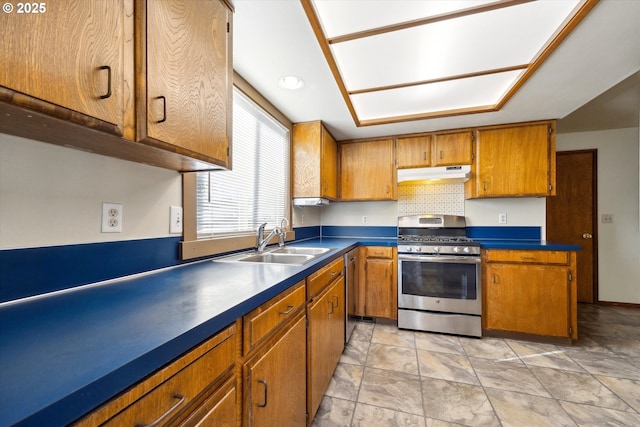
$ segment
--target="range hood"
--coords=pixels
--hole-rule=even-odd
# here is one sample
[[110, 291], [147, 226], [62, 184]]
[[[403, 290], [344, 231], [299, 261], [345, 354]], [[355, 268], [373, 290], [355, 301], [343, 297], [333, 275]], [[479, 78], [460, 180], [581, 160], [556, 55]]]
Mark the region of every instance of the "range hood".
[[292, 203], [293, 201], [293, 206], [303, 207], [304, 206], [324, 206], [329, 204], [329, 200], [324, 198], [316, 197], [300, 197], [296, 198], [293, 198]]
[[431, 167], [420, 168], [398, 169], [397, 174], [398, 183], [406, 182], [427, 180], [440, 181], [448, 183], [455, 182], [464, 182], [470, 179], [470, 165], [462, 165], [460, 166], [453, 166]]

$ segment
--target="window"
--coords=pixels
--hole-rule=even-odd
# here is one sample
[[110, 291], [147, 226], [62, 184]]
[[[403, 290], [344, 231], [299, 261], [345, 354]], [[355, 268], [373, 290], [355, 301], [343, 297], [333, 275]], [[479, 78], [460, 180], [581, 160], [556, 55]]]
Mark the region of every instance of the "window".
[[249, 235], [255, 235], [256, 230], [260, 224], [267, 223], [267, 230], [279, 225], [283, 217], [289, 219], [290, 162], [289, 157], [290, 138], [289, 129], [279, 122], [234, 86], [233, 101], [233, 145], [232, 170], [201, 173], [196, 174], [196, 197], [197, 239]]

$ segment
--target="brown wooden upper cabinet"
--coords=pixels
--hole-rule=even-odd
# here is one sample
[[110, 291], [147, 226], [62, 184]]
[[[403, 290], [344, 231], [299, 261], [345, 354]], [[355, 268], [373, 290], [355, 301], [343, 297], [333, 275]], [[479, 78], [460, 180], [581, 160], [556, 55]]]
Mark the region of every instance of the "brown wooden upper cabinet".
[[424, 135], [426, 136], [402, 137], [397, 138], [397, 168], [406, 168], [427, 167], [431, 166], [431, 155], [432, 135]]
[[337, 144], [334, 138], [320, 121], [298, 123], [293, 125], [293, 167], [294, 175], [293, 198], [312, 197], [321, 197], [336, 201], [338, 196], [337, 159]]
[[465, 132], [445, 133], [438, 133], [433, 135], [432, 146], [432, 166], [468, 165], [472, 163], [472, 149], [473, 131], [463, 131]]
[[178, 1], [155, 1], [137, 0], [137, 48], [139, 55], [137, 75], [137, 109], [139, 122], [137, 139], [149, 144], [226, 168], [230, 167], [229, 145], [231, 138], [232, 86], [231, 35], [230, 29], [232, 12], [223, 1], [192, 2]]
[[47, 8], [42, 14], [0, 14], [0, 25], [5, 29], [0, 54], [0, 110], [11, 117], [2, 132], [61, 145], [66, 145], [105, 155], [182, 171], [230, 168], [232, 94], [231, 5], [225, 0], [194, 2], [174, 0], [151, 1], [143, 0], [59, 0], [51, 4], [37, 3]]
[[473, 198], [545, 196], [552, 196], [556, 194], [555, 183], [556, 170], [555, 155], [555, 121], [546, 121], [512, 126], [501, 126], [481, 129], [476, 131], [475, 152], [475, 159], [472, 165], [472, 178], [465, 183], [465, 194], [467, 198]]
[[[29, 14], [1, 13], [0, 25], [3, 29], [3, 47], [0, 51], [0, 86], [18, 93], [1, 92], [2, 100], [41, 110], [46, 109], [42, 101], [50, 103], [47, 107], [51, 110], [61, 107], [86, 116], [78, 120], [90, 127], [92, 117], [112, 125], [107, 130], [119, 136], [125, 135], [125, 112], [132, 107], [131, 98], [126, 92], [124, 67], [127, 62], [125, 51], [127, 35], [127, 19], [125, 11], [127, 2], [122, 0], [89, 1], [83, 0], [66, 0], [54, 4], [38, 3], [46, 8], [43, 12]], [[127, 81], [126, 85], [133, 86], [133, 81]], [[129, 64], [134, 64], [131, 56]], [[131, 127], [130, 138], [134, 134]], [[130, 3], [129, 13], [133, 9]]]
[[395, 152], [394, 139], [383, 139], [379, 140], [372, 140], [341, 143], [339, 147], [340, 159], [340, 199], [345, 201], [352, 200], [396, 200], [396, 194], [397, 178], [395, 164]]

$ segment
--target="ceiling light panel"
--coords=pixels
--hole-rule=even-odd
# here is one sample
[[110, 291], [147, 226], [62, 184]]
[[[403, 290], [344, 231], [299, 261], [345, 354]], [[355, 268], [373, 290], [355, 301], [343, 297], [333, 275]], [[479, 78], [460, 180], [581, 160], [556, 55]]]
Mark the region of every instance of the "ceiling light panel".
[[325, 35], [330, 38], [409, 21], [421, 18], [425, 18], [466, 9], [499, 2], [495, 0], [464, 0], [460, 1], [454, 0], [405, 0], [392, 2], [376, 0], [339, 1], [333, 0], [313, 0], [313, 4], [321, 19]]
[[352, 95], [351, 99], [358, 116], [363, 121], [388, 119], [392, 122], [401, 117], [425, 114], [450, 115], [455, 110], [477, 108], [492, 108], [499, 100], [513, 85], [523, 71], [512, 71], [463, 79], [367, 93]]

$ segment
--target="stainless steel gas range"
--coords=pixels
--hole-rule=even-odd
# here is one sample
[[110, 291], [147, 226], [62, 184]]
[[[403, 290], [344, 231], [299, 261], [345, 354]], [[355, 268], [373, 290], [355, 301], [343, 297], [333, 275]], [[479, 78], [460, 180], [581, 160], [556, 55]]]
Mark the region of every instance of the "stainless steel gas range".
[[480, 244], [466, 237], [466, 222], [464, 216], [440, 215], [416, 215], [398, 217], [398, 328], [481, 337], [481, 273]]

